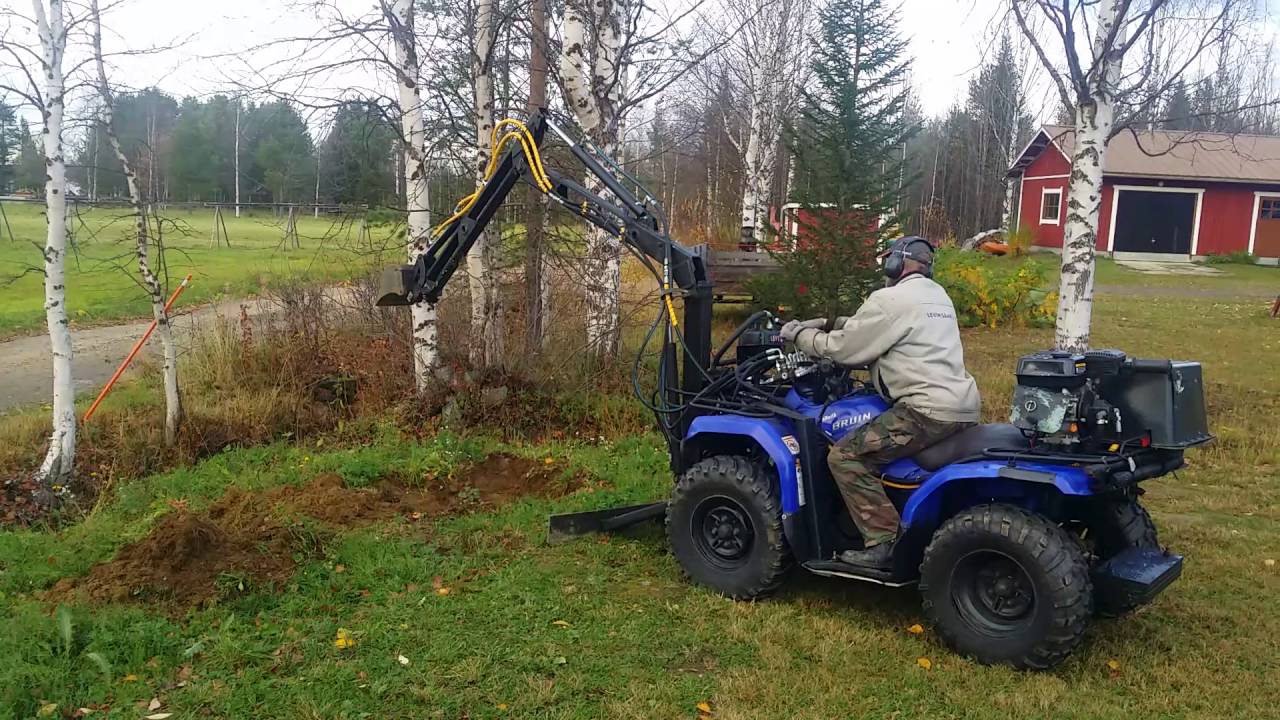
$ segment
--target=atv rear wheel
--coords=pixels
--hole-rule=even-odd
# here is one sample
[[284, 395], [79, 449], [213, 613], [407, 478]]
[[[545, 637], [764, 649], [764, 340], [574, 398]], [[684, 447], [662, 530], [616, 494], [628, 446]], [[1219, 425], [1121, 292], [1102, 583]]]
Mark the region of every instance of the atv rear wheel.
[[1093, 597], [1087, 562], [1076, 540], [1054, 522], [1017, 507], [997, 504], [973, 507], [951, 518], [936, 532], [924, 555], [919, 586], [925, 613], [948, 646], [985, 664], [1008, 664], [1020, 669], [1049, 669], [1062, 662], [1081, 641], [1092, 613]]
[[[1148, 512], [1135, 498], [1111, 499], [1101, 503], [1092, 517], [1085, 525], [1086, 533], [1085, 540], [1097, 563], [1102, 563], [1124, 551], [1134, 548], [1160, 549], [1157, 530]], [[1100, 597], [1096, 609], [1098, 615], [1106, 617], [1118, 617], [1134, 610], [1141, 603], [1123, 603], [1112, 601], [1103, 602]]]
[[721, 455], [705, 459], [691, 467], [676, 483], [667, 511], [666, 528], [673, 555], [691, 579], [735, 599], [753, 599], [770, 593], [780, 585], [791, 564], [791, 556], [783, 533], [780, 503], [775, 484], [761, 466], [741, 456]]

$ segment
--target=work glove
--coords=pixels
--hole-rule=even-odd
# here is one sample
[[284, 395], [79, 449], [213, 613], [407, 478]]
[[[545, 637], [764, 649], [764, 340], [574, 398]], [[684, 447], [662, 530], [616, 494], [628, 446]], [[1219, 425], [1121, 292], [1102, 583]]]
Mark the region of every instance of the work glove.
[[816, 329], [821, 329], [827, 325], [827, 318], [817, 318], [804, 321], [792, 320], [786, 323], [781, 329], [780, 334], [784, 341], [793, 342], [802, 330], [811, 328]]

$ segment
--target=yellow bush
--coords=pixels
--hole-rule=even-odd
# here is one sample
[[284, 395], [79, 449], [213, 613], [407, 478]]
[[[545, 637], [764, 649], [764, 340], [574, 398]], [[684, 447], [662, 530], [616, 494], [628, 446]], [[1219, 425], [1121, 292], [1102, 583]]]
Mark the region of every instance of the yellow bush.
[[1046, 271], [1039, 263], [1028, 261], [1015, 266], [996, 262], [977, 253], [944, 250], [939, 253], [935, 266], [935, 279], [946, 288], [956, 308], [960, 324], [967, 327], [984, 326], [993, 328], [1003, 326], [1044, 326], [1052, 323], [1056, 312], [1057, 294], [1046, 290]]

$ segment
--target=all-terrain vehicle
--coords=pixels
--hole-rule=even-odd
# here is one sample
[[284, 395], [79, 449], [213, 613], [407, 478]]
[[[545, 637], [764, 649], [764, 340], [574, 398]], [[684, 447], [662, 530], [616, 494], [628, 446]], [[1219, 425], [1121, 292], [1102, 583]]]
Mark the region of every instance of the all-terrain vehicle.
[[[885, 468], [884, 483], [903, 520], [891, 570], [876, 571], [841, 563], [839, 553], [862, 545], [826, 466], [830, 445], [889, 407], [851, 370], [789, 350], [779, 338], [777, 318], [765, 311], [752, 315], [712, 350], [712, 289], [701, 257], [670, 238], [660, 204], [596, 148], [572, 137], [545, 111], [524, 124], [509, 119], [498, 124], [487, 182], [437, 228], [433, 243], [413, 264], [384, 272], [379, 305], [435, 302], [472, 244], [518, 181], [530, 182], [564, 210], [616, 235], [652, 273], [662, 290], [659, 311], [636, 358], [636, 395], [651, 409], [667, 441], [675, 482], [670, 498], [656, 503], [552, 517], [553, 536], [612, 530], [663, 517], [672, 552], [690, 579], [736, 599], [756, 599], [778, 588], [795, 565], [815, 574], [893, 586], [918, 584], [926, 615], [949, 646], [982, 662], [1045, 670], [1062, 661], [1080, 642], [1094, 614], [1121, 614], [1148, 602], [1180, 575], [1183, 558], [1161, 549], [1152, 520], [1139, 501], [1142, 481], [1171, 473], [1184, 465], [1184, 449], [1209, 441], [1198, 363], [1131, 359], [1117, 351], [1033, 354], [1019, 359], [1011, 423], [976, 426]], [[600, 193], [544, 163], [540, 150], [547, 129], [562, 139], [570, 155], [604, 188]], [[661, 337], [652, 392], [642, 391], [641, 370], [654, 337]]]

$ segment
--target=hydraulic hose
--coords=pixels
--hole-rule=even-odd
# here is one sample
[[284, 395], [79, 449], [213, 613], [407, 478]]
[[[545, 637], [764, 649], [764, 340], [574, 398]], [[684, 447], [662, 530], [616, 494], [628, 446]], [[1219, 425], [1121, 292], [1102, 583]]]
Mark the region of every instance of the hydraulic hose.
[[765, 310], [761, 310], [752, 314], [742, 323], [738, 326], [712, 357], [711, 366], [714, 367], [718, 366], [723, 356], [734, 342], [738, 340], [753, 324], [763, 317], [771, 315], [769, 311]]

